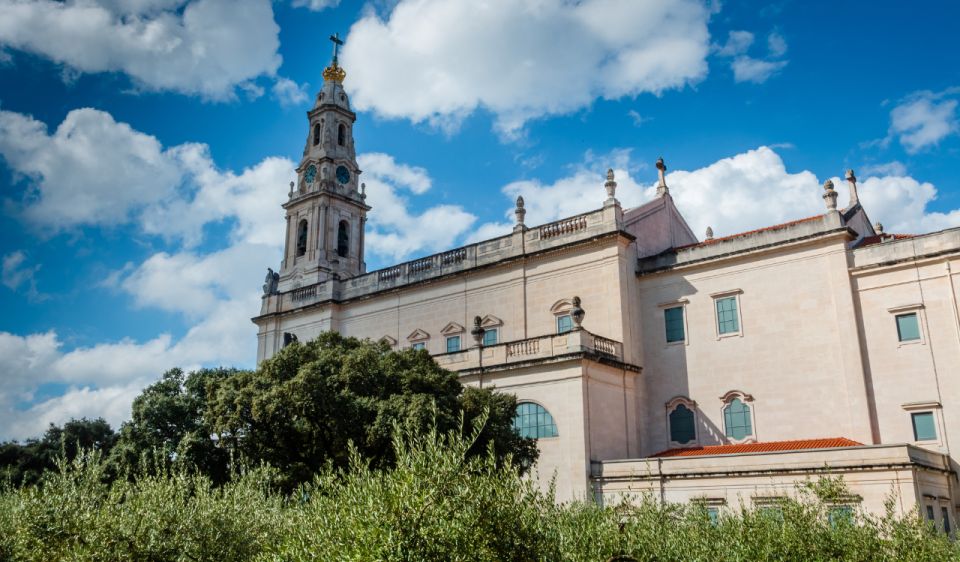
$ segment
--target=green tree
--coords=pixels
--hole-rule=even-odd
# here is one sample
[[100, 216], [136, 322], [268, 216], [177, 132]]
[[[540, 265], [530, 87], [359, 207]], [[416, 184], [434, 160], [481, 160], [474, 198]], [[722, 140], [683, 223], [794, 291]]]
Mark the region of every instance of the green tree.
[[251, 461], [269, 463], [286, 476], [288, 486], [307, 481], [328, 463], [336, 467], [347, 467], [351, 442], [361, 456], [377, 467], [391, 466], [395, 460], [392, 441], [395, 425], [416, 432], [426, 432], [433, 428], [443, 432], [461, 427], [470, 427], [474, 419], [488, 411], [487, 423], [471, 454], [481, 454], [490, 445], [501, 461], [507, 459], [520, 469], [530, 466], [537, 456], [535, 441], [518, 437], [511, 427], [517, 400], [512, 396], [479, 389], [465, 390], [455, 374], [440, 368], [425, 351], [391, 351], [387, 345], [326, 332], [312, 342], [288, 346], [253, 372], [242, 372], [221, 381], [210, 394], [206, 417], [222, 443]]
[[103, 418], [91, 419], [83, 418], [69, 420], [62, 427], [51, 423], [41, 438], [28, 440], [23, 443], [11, 442], [0, 444], [0, 475], [14, 485], [31, 485], [37, 483], [44, 472], [55, 468], [57, 458], [63, 456], [67, 461], [71, 461], [77, 456], [78, 450], [99, 450], [104, 454], [109, 453], [116, 443], [117, 435]]
[[111, 464], [115, 469], [128, 474], [138, 472], [144, 464], [151, 469], [168, 468], [175, 465], [196, 470], [208, 476], [215, 482], [225, 482], [229, 473], [229, 458], [226, 450], [218, 446], [205, 415], [209, 392], [223, 381], [245, 373], [234, 369], [203, 369], [187, 374], [178, 368], [165, 372], [159, 381], [147, 387], [133, 402], [131, 419], [122, 425], [119, 440], [111, 455]]

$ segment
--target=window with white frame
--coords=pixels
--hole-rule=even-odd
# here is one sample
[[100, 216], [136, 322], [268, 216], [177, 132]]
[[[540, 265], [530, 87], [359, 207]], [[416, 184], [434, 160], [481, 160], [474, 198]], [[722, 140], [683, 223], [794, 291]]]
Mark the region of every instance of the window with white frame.
[[714, 302], [715, 324], [717, 337], [742, 336], [742, 321], [740, 295], [743, 292], [739, 290], [728, 291], [712, 294]]
[[460, 351], [461, 347], [461, 337], [462, 336], [458, 335], [446, 337], [446, 352], [451, 353]]
[[697, 403], [684, 396], [677, 396], [666, 403], [667, 427], [671, 446], [690, 446], [697, 444], [696, 415]]
[[489, 346], [496, 345], [499, 341], [499, 328], [486, 328], [484, 332], [483, 339], [483, 346]]
[[753, 439], [755, 434], [754, 424], [753, 397], [748, 394], [738, 391], [731, 391], [722, 397], [724, 405], [722, 410], [724, 425], [724, 434], [731, 442], [745, 442]]
[[568, 313], [564, 315], [560, 315], [556, 317], [557, 334], [563, 334], [572, 331], [573, 327], [573, 322], [571, 317]]
[[563, 334], [574, 330], [574, 323], [571, 314], [573, 307], [573, 299], [564, 298], [558, 301], [552, 305], [550, 310], [554, 314], [555, 318], [556, 334]]
[[407, 340], [410, 344], [410, 348], [416, 350], [426, 349], [427, 342], [430, 338], [430, 334], [421, 329], [415, 329], [407, 338]]
[[426, 342], [420, 341], [421, 342], [416, 342], [412, 343], [411, 348], [411, 349], [416, 350], [424, 350], [426, 346]]
[[893, 320], [891, 328], [895, 330], [896, 335], [899, 345], [920, 344], [924, 343], [923, 322], [923, 312], [924, 306], [920, 304], [904, 305], [887, 309], [893, 316]]
[[936, 445], [940, 444], [941, 427], [942, 423], [941, 415], [942, 411], [941, 404], [935, 400], [927, 402], [913, 402], [900, 405], [909, 414], [910, 430], [913, 437], [913, 441], [927, 445]]

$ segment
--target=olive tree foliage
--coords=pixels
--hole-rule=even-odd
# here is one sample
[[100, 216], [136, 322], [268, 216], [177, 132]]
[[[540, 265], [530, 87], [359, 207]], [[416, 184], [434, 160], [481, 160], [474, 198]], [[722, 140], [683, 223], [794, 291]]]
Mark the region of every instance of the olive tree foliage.
[[669, 504], [644, 494], [606, 507], [587, 501], [557, 504], [553, 495], [498, 458], [491, 445], [482, 455], [473, 453], [482, 434], [482, 416], [471, 431], [458, 428], [446, 433], [399, 428], [393, 435], [391, 468], [376, 467], [353, 446], [342, 470], [327, 465], [292, 494], [277, 491], [278, 472], [270, 467], [240, 471], [223, 485], [216, 485], [206, 476], [177, 469], [106, 482], [98, 453], [80, 456], [43, 476], [38, 486], [0, 489], [0, 560], [35, 561], [284, 561], [547, 561], [598, 562], [607, 560], [728, 562], [761, 560], [816, 561], [940, 562], [960, 559], [960, 549], [942, 531], [922, 519], [917, 510], [900, 516], [891, 497], [887, 512], [876, 517], [856, 509], [843, 519], [829, 516], [838, 498], [849, 498], [840, 479], [822, 479], [801, 487], [771, 510], [728, 505], [715, 523], [700, 504]]
[[307, 481], [326, 466], [347, 467], [351, 448], [374, 467], [389, 467], [396, 461], [392, 442], [395, 426], [420, 434], [433, 429], [444, 432], [471, 425], [483, 413], [487, 422], [472, 443], [471, 454], [483, 454], [490, 445], [498, 459], [520, 470], [533, 464], [538, 454], [534, 440], [520, 437], [511, 427], [516, 407], [515, 397], [486, 389], [464, 388], [455, 374], [438, 366], [424, 350], [392, 351], [387, 345], [326, 332], [310, 343], [294, 343], [263, 363], [253, 372], [241, 372], [220, 381], [209, 393], [205, 417], [222, 447], [250, 461], [267, 463], [278, 468], [290, 486]]

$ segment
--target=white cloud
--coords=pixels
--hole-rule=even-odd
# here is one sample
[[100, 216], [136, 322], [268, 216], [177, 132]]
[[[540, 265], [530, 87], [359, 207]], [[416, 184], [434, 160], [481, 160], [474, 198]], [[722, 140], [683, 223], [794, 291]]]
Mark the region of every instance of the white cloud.
[[35, 276], [41, 267], [40, 265], [27, 265], [28, 258], [25, 252], [18, 250], [3, 256], [2, 263], [2, 272], [0, 272], [0, 281], [12, 291], [16, 291], [24, 286], [30, 299], [39, 297], [36, 284]]
[[752, 57], [747, 54], [754, 41], [755, 37], [753, 33], [746, 31], [730, 31], [725, 45], [713, 47], [718, 56], [730, 58], [735, 82], [750, 82], [759, 84], [764, 82], [781, 70], [788, 64], [788, 60], [780, 60], [787, 50], [787, 44], [785, 38], [776, 31], [770, 33], [767, 38], [767, 55], [763, 58]]
[[[695, 170], [667, 172], [666, 180], [675, 202], [695, 234], [702, 237], [708, 225], [720, 237], [823, 213], [822, 181], [809, 171], [789, 172], [779, 154], [769, 147], [759, 147]], [[533, 226], [601, 207], [605, 197], [603, 171], [596, 156], [588, 154], [587, 163], [575, 167], [572, 173], [551, 183], [529, 180], [510, 183], [501, 190], [509, 202], [502, 215], [508, 220], [482, 224], [470, 236], [471, 241], [508, 233], [513, 226], [512, 215], [516, 195], [523, 195], [527, 212], [527, 226]], [[960, 210], [937, 212], [928, 209], [938, 193], [932, 184], [895, 174], [871, 176], [865, 173], [857, 193], [871, 219], [883, 221], [889, 232], [922, 233], [960, 225]], [[607, 157], [614, 169], [618, 184], [617, 197], [625, 208], [636, 206], [654, 198], [656, 182], [637, 182], [635, 163], [623, 160], [624, 152]], [[846, 181], [832, 177], [839, 193], [839, 204], [844, 207], [849, 197]]]
[[754, 34], [748, 31], [741, 30], [729, 31], [727, 41], [724, 45], [716, 47], [716, 51], [719, 56], [728, 57], [732, 57], [746, 53], [746, 52], [753, 43], [755, 38]]
[[396, 163], [391, 156], [380, 153], [359, 155], [358, 162], [364, 171], [364, 180], [367, 185], [368, 203], [374, 209], [369, 216], [368, 229], [365, 239], [366, 253], [398, 261], [412, 257], [416, 253], [441, 251], [448, 248], [472, 227], [477, 217], [456, 205], [438, 205], [429, 207], [418, 213], [411, 211], [409, 199], [401, 193], [407, 191], [414, 195], [423, 195], [430, 189], [432, 182], [425, 169]]
[[233, 233], [237, 239], [253, 243], [278, 244], [282, 234], [282, 215], [276, 211], [288, 191], [287, 182], [294, 178], [294, 162], [284, 158], [267, 158], [238, 175], [216, 169], [206, 145], [188, 143], [165, 149], [157, 139], [116, 121], [107, 112], [86, 108], [70, 111], [53, 135], [49, 135], [43, 123], [19, 113], [0, 111], [0, 153], [14, 171], [29, 178], [31, 186], [21, 204], [24, 218], [46, 235], [81, 226], [116, 226], [135, 219], [145, 232], [194, 245], [202, 241], [204, 224], [232, 218], [239, 222]]
[[146, 90], [168, 90], [220, 100], [233, 98], [237, 86], [261, 76], [273, 76], [280, 65], [278, 28], [269, 0], [71, 0], [60, 2], [51, 0], [11, 1], [0, 2], [0, 45], [40, 55], [84, 73], [122, 72], [128, 75], [137, 87]]
[[305, 85], [299, 85], [295, 82], [289, 79], [281, 77], [277, 79], [272, 88], [273, 95], [284, 105], [299, 105], [307, 102], [309, 97], [305, 89]]
[[861, 166], [858, 173], [865, 177], [868, 176], [907, 176], [906, 166], [902, 163], [898, 161], [892, 161], [885, 163], [869, 164]]
[[659, 0], [648, 2], [628, 2], [613, 0], [587, 0], [575, 3], [552, 0], [532, 3], [515, 0], [490, 3], [465, 0], [402, 0], [383, 20], [372, 10], [352, 26], [341, 60], [348, 74], [346, 85], [358, 110], [373, 110], [382, 116], [428, 123], [451, 130], [465, 117], [481, 107], [496, 114], [496, 128], [507, 136], [519, 135], [525, 121], [547, 115], [568, 113], [589, 105], [597, 97], [613, 99], [680, 88], [703, 79], [707, 72], [706, 56], [709, 50], [708, 9], [697, 0]]
[[786, 66], [789, 61], [768, 61], [754, 58], [747, 56], [738, 57], [732, 61], [731, 66], [734, 72], [734, 78], [735, 82], [744, 82], [763, 83]]
[[292, 0], [292, 6], [297, 7], [305, 7], [312, 11], [320, 11], [328, 8], [332, 8], [338, 6], [341, 0]]
[[654, 118], [650, 117], [645, 117], [635, 110], [629, 110], [627, 115], [630, 117], [635, 127], [640, 127], [644, 123], [651, 121]]
[[777, 32], [771, 32], [768, 36], [768, 49], [770, 57], [782, 57], [787, 51], [788, 47], [785, 38]]
[[0, 153], [13, 170], [34, 180], [34, 187], [28, 194], [25, 211], [26, 219], [55, 231], [63, 227], [100, 223], [119, 223], [127, 220], [132, 209], [158, 202], [174, 193], [181, 177], [175, 154], [163, 150], [156, 138], [133, 130], [129, 125], [116, 122], [109, 113], [86, 108], [71, 111], [53, 134], [49, 135], [44, 124], [28, 116], [8, 111], [0, 111]]
[[936, 145], [945, 138], [960, 131], [960, 124], [956, 111], [958, 103], [957, 99], [942, 99], [946, 95], [957, 92], [955, 88], [942, 93], [918, 92], [909, 96], [891, 111], [891, 123], [888, 137], [898, 137], [901, 144], [907, 152], [913, 154]]

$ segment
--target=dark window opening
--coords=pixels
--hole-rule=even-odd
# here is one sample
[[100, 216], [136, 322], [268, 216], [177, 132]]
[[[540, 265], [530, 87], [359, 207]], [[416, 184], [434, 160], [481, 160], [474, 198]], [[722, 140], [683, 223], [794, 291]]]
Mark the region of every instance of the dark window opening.
[[346, 220], [339, 222], [337, 244], [337, 254], [341, 257], [347, 257], [349, 250], [349, 224]]
[[288, 332], [284, 332], [283, 337], [283, 347], [286, 347], [295, 342], [298, 342], [298, 339], [296, 335]]
[[298, 230], [296, 248], [296, 255], [297, 257], [305, 255], [307, 247], [307, 242], [308, 224], [306, 220], [301, 220], [298, 226]]
[[338, 144], [341, 146], [345, 145], [346, 135], [346, 128], [344, 124], [340, 124], [338, 128]]
[[317, 146], [320, 142], [320, 135], [321, 129], [319, 124], [315, 124], [313, 130], [313, 138], [312, 145]]

